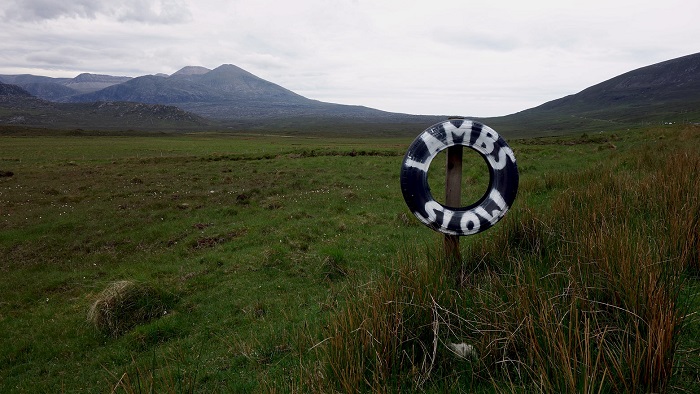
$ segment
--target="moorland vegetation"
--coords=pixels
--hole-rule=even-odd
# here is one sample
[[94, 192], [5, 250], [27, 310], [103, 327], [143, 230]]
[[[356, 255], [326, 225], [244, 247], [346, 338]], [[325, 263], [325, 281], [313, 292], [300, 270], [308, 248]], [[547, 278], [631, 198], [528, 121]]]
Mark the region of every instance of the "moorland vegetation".
[[[440, 236], [420, 224], [405, 207], [398, 184], [400, 161], [412, 138], [265, 135], [249, 133], [203, 133], [189, 134], [69, 131], [5, 128], [0, 136], [0, 347], [0, 392], [405, 392], [690, 392], [700, 384], [699, 304], [700, 126], [669, 125], [552, 137], [508, 140], [518, 160], [521, 181], [518, 199], [503, 221], [484, 233], [462, 239], [462, 262], [446, 266]], [[477, 197], [485, 185], [478, 171], [465, 176], [465, 201]], [[443, 170], [438, 159], [430, 170], [431, 186], [438, 191]]]

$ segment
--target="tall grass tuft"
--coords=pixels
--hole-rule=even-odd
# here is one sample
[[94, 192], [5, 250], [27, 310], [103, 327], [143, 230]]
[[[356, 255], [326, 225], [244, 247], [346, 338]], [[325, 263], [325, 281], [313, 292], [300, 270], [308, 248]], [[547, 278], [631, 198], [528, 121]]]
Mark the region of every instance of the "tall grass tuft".
[[641, 149], [582, 171], [547, 178], [547, 189], [558, 187], [564, 190], [547, 209], [536, 211], [521, 205], [490, 233], [467, 244], [460, 273], [448, 271], [438, 252], [405, 254], [393, 274], [359, 290], [354, 300], [341, 308], [327, 330], [328, 341], [317, 347], [326, 366], [324, 378], [313, 381], [314, 391], [366, 392], [440, 391], [617, 392], [664, 392], [669, 389], [677, 363], [678, 341], [686, 314], [679, 294], [689, 273], [696, 276], [700, 269], [698, 236], [700, 211], [700, 157], [696, 148], [688, 147], [658, 155]]
[[181, 369], [169, 364], [172, 361], [177, 361], [183, 355], [170, 355], [174, 358], [169, 361], [165, 361], [159, 360], [154, 352], [149, 363], [144, 364], [140, 363], [133, 359], [131, 364], [128, 369], [119, 376], [109, 372], [111, 393], [137, 394], [146, 393], [161, 393], [176, 394], [193, 393], [198, 392], [197, 387], [197, 379], [200, 367], [199, 362], [199, 355], [196, 363], [191, 370]]
[[87, 316], [88, 321], [104, 334], [116, 337], [141, 324], [163, 316], [174, 303], [176, 298], [172, 295], [147, 284], [133, 281], [124, 280], [110, 283], [103, 291], [99, 293], [89, 309]]

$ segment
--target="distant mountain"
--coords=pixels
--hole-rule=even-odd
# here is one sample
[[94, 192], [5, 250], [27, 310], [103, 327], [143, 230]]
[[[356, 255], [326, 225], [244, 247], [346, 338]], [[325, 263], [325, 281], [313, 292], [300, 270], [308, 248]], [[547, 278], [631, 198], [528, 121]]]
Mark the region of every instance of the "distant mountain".
[[200, 117], [173, 106], [127, 102], [60, 103], [52, 102], [32, 96], [29, 92], [16, 85], [0, 83], [0, 125], [38, 126], [55, 128], [112, 129], [118, 130], [131, 129], [157, 129], [184, 130], [201, 129], [210, 125]]
[[61, 83], [71, 80], [68, 78], [55, 78], [43, 76], [37, 76], [29, 74], [22, 74], [20, 75], [0, 75], [0, 82], [7, 84], [13, 84], [19, 86], [27, 84], [38, 83]]
[[204, 67], [198, 66], [186, 66], [171, 75], [172, 76], [178, 77], [204, 74], [212, 70], [209, 69]]
[[[91, 93], [67, 97], [62, 100], [74, 102], [113, 101], [129, 101], [173, 105], [207, 118], [249, 126], [272, 125], [282, 122], [304, 124], [310, 121], [334, 121], [332, 120], [371, 122], [382, 121], [421, 122], [427, 118], [410, 115], [391, 113], [366, 107], [334, 104], [309, 99], [271, 82], [262, 79], [234, 65], [224, 64], [212, 70], [202, 67], [187, 66], [167, 78], [150, 75], [140, 77]], [[430, 121], [437, 118], [429, 116]]]
[[605, 130], [617, 127], [624, 127], [654, 123], [689, 122], [700, 122], [700, 52], [633, 70], [585, 89], [578, 93], [548, 102], [536, 107], [503, 117], [493, 118], [484, 121], [501, 129], [511, 131], [526, 129], [532, 134], [562, 133], [571, 130]]
[[[443, 118], [432, 116], [418, 116], [385, 112], [367, 107], [333, 104], [309, 99], [273, 83], [260, 78], [234, 65], [223, 65], [211, 70], [203, 67], [187, 66], [170, 76], [150, 75], [133, 78], [86, 74], [82, 74], [72, 80], [33, 76], [0, 76], [4, 80], [19, 81], [32, 93], [51, 102], [25, 102], [30, 107], [41, 107], [42, 117], [19, 116], [26, 125], [35, 121], [45, 125], [51, 116], [59, 116], [57, 110], [67, 108], [68, 103], [90, 103], [99, 102], [138, 103], [176, 107], [181, 111], [201, 117], [197, 122], [205, 123], [211, 127], [234, 129], [319, 130], [337, 132], [353, 129], [352, 124], [374, 125], [382, 128], [383, 132], [392, 132], [408, 124], [411, 131]], [[81, 94], [76, 89], [93, 89], [100, 83], [110, 85], [102, 89]], [[48, 112], [48, 103], [53, 105]], [[97, 123], [91, 127], [100, 127]]]
[[170, 104], [194, 101], [215, 101], [221, 98], [212, 96], [208, 90], [186, 79], [172, 79], [165, 77], [150, 75], [146, 75], [90, 93], [67, 97], [62, 101], [77, 102], [114, 101], [126, 101], [148, 103]]
[[16, 85], [9, 84], [5, 84], [0, 82], [0, 97], [8, 99], [13, 99], [25, 97], [32, 97], [30, 93], [24, 89]]
[[132, 77], [125, 77], [84, 73], [72, 78], [56, 78], [26, 74], [20, 75], [0, 75], [0, 83], [13, 84], [21, 87], [40, 98], [51, 101], [70, 101], [68, 97], [100, 90], [110, 86], [128, 81]]
[[25, 83], [20, 86], [25, 89], [34, 96], [51, 101], [57, 101], [70, 96], [78, 94], [78, 91], [60, 83], [54, 82], [34, 82], [30, 83]]
[[700, 100], [700, 53], [698, 53], [634, 70], [588, 88], [577, 94], [565, 97], [543, 105], [545, 109], [566, 109], [570, 111], [599, 111], [603, 109], [656, 106], [672, 103], [686, 103], [689, 99], [693, 101]]
[[87, 93], [103, 89], [113, 85], [125, 82], [131, 79], [131, 77], [115, 76], [83, 73], [64, 83], [63, 85], [76, 91], [79, 93]]
[[[0, 75], [0, 82], [15, 84], [38, 97], [53, 101], [54, 108], [62, 108], [57, 103], [127, 102], [166, 106], [171, 112], [175, 106], [183, 113], [172, 117], [185, 119], [190, 112], [202, 117], [192, 121], [194, 125], [207, 119], [208, 124], [234, 129], [339, 130], [375, 129], [393, 133], [402, 130], [414, 134], [433, 123], [443, 120], [445, 116], [421, 116], [387, 112], [367, 107], [335, 104], [310, 99], [254, 75], [234, 65], [226, 64], [213, 69], [197, 66], [187, 66], [169, 76], [161, 74], [140, 76], [135, 78], [90, 74], [82, 74], [74, 78], [53, 78], [29, 75]], [[700, 53], [698, 53], [634, 70], [590, 87], [580, 92], [508, 116], [478, 119], [507, 136], [531, 136], [560, 134], [583, 131], [597, 131], [658, 122], [700, 122]]]
[[238, 100], [262, 100], [267, 102], [288, 103], [308, 103], [310, 100], [278, 85], [260, 78], [234, 65], [227, 64], [220, 66], [213, 70], [199, 76], [195, 81], [213, 91], [216, 92], [229, 99]]
[[252, 101], [289, 104], [307, 103], [312, 101], [270, 82], [257, 77], [244, 70], [232, 65], [223, 65], [213, 70], [202, 67], [185, 67], [169, 77], [163, 77], [150, 75], [134, 78], [123, 83], [113, 85], [97, 91], [76, 96], [66, 97], [64, 101], [77, 102], [106, 101], [131, 101], [149, 103], [171, 104], [181, 106], [202, 107], [201, 103], [215, 103], [213, 106], [230, 107], [234, 101], [241, 105]]

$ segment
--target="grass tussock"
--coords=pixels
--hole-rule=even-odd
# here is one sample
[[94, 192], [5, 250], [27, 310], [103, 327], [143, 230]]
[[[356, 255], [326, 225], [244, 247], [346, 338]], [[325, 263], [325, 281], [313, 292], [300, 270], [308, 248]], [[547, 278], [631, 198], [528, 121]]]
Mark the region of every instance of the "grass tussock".
[[157, 289], [147, 284], [133, 281], [123, 280], [111, 283], [103, 291], [99, 293], [89, 309], [87, 317], [88, 321], [104, 334], [116, 337], [139, 325], [163, 316], [167, 314], [174, 301], [173, 296], [163, 291]]
[[357, 293], [357, 299], [342, 308], [327, 329], [327, 340], [317, 348], [325, 366], [325, 378], [309, 382], [309, 391], [324, 392], [486, 391], [567, 392], [666, 392], [673, 386], [674, 372], [685, 370], [678, 358], [680, 333], [687, 317], [681, 288], [699, 272], [699, 226], [700, 156], [693, 147], [649, 155], [649, 151], [634, 151], [616, 160], [581, 171], [547, 178], [545, 187], [563, 189], [548, 208], [537, 211], [520, 206], [487, 235], [466, 244], [462, 267], [444, 267], [440, 253], [419, 257], [412, 253], [402, 257], [399, 270]]

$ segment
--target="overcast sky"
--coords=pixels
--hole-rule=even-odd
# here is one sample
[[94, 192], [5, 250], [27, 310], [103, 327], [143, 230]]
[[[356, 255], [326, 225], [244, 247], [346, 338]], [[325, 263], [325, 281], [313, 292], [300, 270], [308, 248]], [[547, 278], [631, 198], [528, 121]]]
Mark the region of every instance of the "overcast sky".
[[363, 105], [388, 111], [421, 114], [480, 116], [497, 116], [517, 112], [569, 94], [637, 68], [700, 51], [700, 0], [514, 0], [510, 1], [386, 0], [2, 0], [0, 11], [0, 74], [30, 74], [72, 78], [82, 72], [131, 76], [160, 73], [170, 74], [187, 65], [197, 65], [211, 68], [230, 63], [309, 98], [338, 103]]

